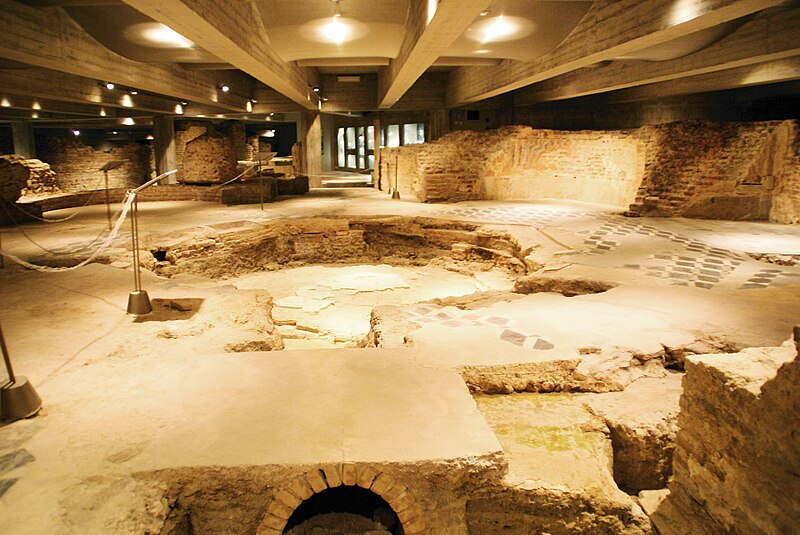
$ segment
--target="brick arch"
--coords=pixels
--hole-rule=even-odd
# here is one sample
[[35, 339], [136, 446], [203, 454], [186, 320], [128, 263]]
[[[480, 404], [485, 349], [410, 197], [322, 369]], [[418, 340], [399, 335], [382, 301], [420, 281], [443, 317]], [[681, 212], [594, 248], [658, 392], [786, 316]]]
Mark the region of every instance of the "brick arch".
[[406, 535], [427, 535], [429, 531], [427, 523], [423, 517], [423, 510], [409, 490], [393, 478], [366, 465], [358, 465], [350, 463], [326, 465], [312, 469], [294, 479], [287, 485], [275, 491], [273, 498], [257, 530], [257, 535], [281, 535], [290, 517], [301, 504], [312, 496], [325, 490], [342, 486], [357, 486], [371, 491], [379, 496], [389, 504], [397, 515]]

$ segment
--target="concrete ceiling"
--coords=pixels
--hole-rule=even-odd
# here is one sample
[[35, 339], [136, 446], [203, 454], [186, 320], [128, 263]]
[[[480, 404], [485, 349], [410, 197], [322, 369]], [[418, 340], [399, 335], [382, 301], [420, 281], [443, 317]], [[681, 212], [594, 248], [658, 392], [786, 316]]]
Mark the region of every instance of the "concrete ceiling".
[[[125, 108], [132, 102], [91, 88], [104, 79], [147, 95], [149, 110], [171, 110], [181, 99], [191, 102], [190, 113], [216, 114], [323, 109], [337, 112], [390, 108], [405, 96], [403, 103], [425, 109], [464, 105], [525, 88], [521, 101], [531, 104], [704, 75], [736, 68], [762, 67], [800, 55], [790, 36], [799, 19], [797, 1], [762, 0], [376, 0], [237, 0], [231, 3], [214, 0], [0, 0], [0, 23], [11, 30], [0, 36], [0, 68], [9, 75], [0, 84], [0, 92], [54, 102], [68, 98], [45, 86], [56, 72], [70, 77], [68, 86], [82, 95], [72, 100], [82, 114], [86, 106]], [[697, 87], [737, 86], [741, 83], [731, 75], [700, 83]], [[776, 83], [794, 79], [792, 64], [773, 68]], [[336, 83], [336, 75], [363, 75], [360, 85]], [[757, 83], [771, 83], [771, 78], [760, 76]], [[228, 94], [219, 90], [224, 84], [232, 88]]]

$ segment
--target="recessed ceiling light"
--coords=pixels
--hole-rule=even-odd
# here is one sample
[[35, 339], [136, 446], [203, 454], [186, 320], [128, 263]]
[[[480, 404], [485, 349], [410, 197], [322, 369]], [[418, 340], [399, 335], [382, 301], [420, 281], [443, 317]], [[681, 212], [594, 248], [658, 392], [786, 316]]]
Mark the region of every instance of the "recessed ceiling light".
[[223, 84], [218, 88], [222, 91], [225, 92], [229, 92], [230, 88], [228, 85], [224, 84]]
[[150, 134], [146, 136], [146, 140], [154, 140], [154, 136], [151, 134]]
[[138, 95], [138, 91], [136, 90], [130, 90], [129, 93], [134, 96]]
[[507, 16], [501, 15], [494, 17], [484, 17], [474, 24], [467, 30], [466, 35], [469, 39], [482, 43], [509, 41], [520, 39], [529, 35], [535, 30], [535, 25], [529, 20], [521, 17]]
[[486, 49], [479, 49], [474, 51], [475, 54], [487, 54], [491, 52], [490, 50]]
[[118, 131], [112, 131], [112, 135], [117, 135], [118, 133]]
[[105, 83], [105, 87], [110, 90], [112, 90], [115, 88], [115, 84], [110, 82], [106, 82], [108, 83]]
[[75, 136], [79, 136], [81, 134], [80, 130], [74, 129], [73, 131], [72, 129], [72, 134]]

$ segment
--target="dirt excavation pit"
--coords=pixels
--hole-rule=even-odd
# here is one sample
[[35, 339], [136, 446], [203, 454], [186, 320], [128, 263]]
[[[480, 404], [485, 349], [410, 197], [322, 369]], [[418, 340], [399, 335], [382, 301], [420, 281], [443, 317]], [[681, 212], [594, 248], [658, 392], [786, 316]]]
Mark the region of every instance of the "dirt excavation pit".
[[[516, 279], [528, 271], [523, 253], [515, 239], [508, 234], [470, 224], [424, 218], [387, 217], [338, 219], [328, 218], [287, 219], [260, 224], [244, 221], [212, 227], [193, 229], [150, 246], [153, 257], [148, 267], [160, 275], [192, 274], [215, 279], [225, 279], [239, 290], [267, 290], [273, 297], [273, 320], [286, 349], [297, 349], [363, 346], [370, 330], [370, 314], [376, 306], [391, 305], [399, 306], [484, 292], [510, 292]], [[226, 347], [231, 352], [260, 351], [276, 348], [263, 343], [236, 343]]]

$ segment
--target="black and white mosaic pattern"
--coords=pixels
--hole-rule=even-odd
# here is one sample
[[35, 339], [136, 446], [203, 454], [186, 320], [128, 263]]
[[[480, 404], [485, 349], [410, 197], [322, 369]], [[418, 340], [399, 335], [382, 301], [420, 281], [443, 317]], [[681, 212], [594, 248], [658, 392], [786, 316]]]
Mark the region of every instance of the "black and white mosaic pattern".
[[775, 268], [764, 268], [757, 272], [744, 283], [739, 289], [760, 289], [769, 287], [773, 285], [779, 277], [800, 277], [800, 273], [790, 272]]
[[720, 282], [741, 264], [742, 260], [730, 259], [713, 255], [701, 256], [691, 256], [668, 254], [656, 254], [649, 258], [666, 261], [666, 266], [648, 266], [646, 276], [671, 279], [673, 285], [684, 286], [692, 286], [704, 289], [710, 289]]
[[456, 328], [461, 327], [469, 327], [494, 326], [501, 330], [499, 335], [500, 339], [526, 349], [541, 350], [549, 350], [555, 347], [552, 343], [542, 338], [538, 334], [531, 333], [517, 327], [514, 321], [508, 318], [494, 315], [480, 315], [466, 311], [461, 311], [457, 309], [447, 309], [434, 305], [418, 305], [404, 308], [403, 311], [411, 315], [410, 321], [422, 325], [437, 323], [443, 326]]
[[560, 209], [550, 209], [545, 207], [519, 206], [488, 206], [486, 207], [468, 207], [456, 208], [444, 211], [438, 214], [443, 217], [478, 220], [483, 221], [495, 221], [500, 223], [523, 224], [539, 227], [547, 226], [561, 220], [581, 217], [585, 217], [585, 213]]

